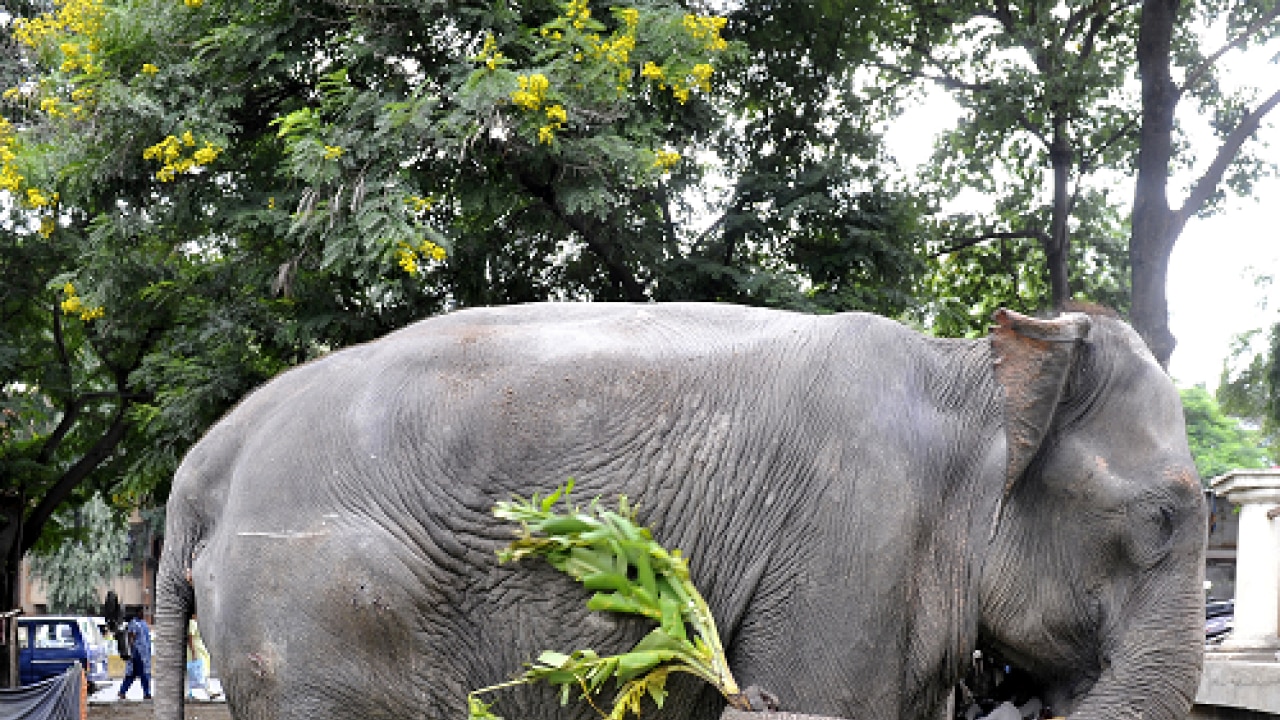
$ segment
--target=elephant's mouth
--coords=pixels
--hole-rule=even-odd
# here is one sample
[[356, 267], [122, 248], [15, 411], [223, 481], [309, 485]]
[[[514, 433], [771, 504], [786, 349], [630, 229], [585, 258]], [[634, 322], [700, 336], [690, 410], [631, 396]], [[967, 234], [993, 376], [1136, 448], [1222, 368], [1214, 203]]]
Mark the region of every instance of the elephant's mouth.
[[993, 648], [983, 647], [975, 652], [974, 660], [956, 692], [956, 717], [977, 720], [988, 717], [1012, 719], [1014, 710], [1023, 720], [1037, 720], [1067, 716], [1074, 710], [1080, 698], [1086, 695], [1098, 678], [1088, 677], [1062, 683], [1047, 683], [1009, 660]]

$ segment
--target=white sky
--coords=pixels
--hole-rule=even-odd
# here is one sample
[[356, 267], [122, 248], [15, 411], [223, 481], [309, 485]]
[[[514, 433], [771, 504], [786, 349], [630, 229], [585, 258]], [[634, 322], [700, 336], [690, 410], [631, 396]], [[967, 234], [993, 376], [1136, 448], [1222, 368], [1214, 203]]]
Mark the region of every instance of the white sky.
[[[1280, 274], [1280, 180], [1270, 177], [1257, 184], [1250, 198], [1230, 198], [1221, 212], [1210, 218], [1192, 219], [1174, 248], [1167, 284], [1171, 329], [1179, 343], [1170, 361], [1170, 373], [1181, 387], [1203, 384], [1215, 389], [1234, 335], [1280, 321], [1280, 276], [1271, 286], [1254, 282], [1259, 274]], [[892, 124], [886, 138], [906, 169], [928, 160], [933, 148], [925, 138], [956, 120], [960, 109], [946, 97], [931, 97], [924, 106], [910, 110]], [[1274, 43], [1268, 51], [1256, 51], [1247, 56], [1227, 56], [1232, 62], [1230, 79], [1268, 94], [1280, 85], [1280, 72], [1271, 60], [1278, 50]], [[1280, 165], [1280, 109], [1276, 109], [1257, 137], [1257, 154]], [[1171, 184], [1171, 204], [1181, 202], [1177, 182]], [[1202, 135], [1192, 142], [1212, 143], [1212, 136]], [[1121, 197], [1131, 198], [1131, 190], [1125, 190]]]

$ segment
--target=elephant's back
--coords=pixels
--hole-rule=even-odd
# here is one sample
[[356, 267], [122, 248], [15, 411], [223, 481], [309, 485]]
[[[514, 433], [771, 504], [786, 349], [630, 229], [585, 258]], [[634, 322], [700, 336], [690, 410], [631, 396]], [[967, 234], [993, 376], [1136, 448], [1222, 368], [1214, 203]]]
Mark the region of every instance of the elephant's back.
[[[693, 303], [649, 304], [546, 303], [520, 306], [469, 309], [421, 321], [378, 340], [334, 353], [282, 374], [247, 397], [193, 449], [175, 481], [175, 493], [199, 497], [207, 512], [252, 524], [254, 515], [278, 523], [278, 508], [289, 508], [298, 522], [316, 523], [320, 516], [367, 502], [387, 503], [385, 487], [441, 482], [460, 465], [501, 477], [504, 462], [538, 463], [537, 450], [573, 452], [574, 445], [627, 434], [626, 418], [645, 417], [678, 432], [682, 423], [753, 405], [766, 408], [819, 383], [837, 367], [844, 378], [859, 374], [874, 386], [876, 374], [899, 371], [924, 338], [893, 321], [860, 313], [820, 316], [728, 305]], [[472, 501], [489, 502], [488, 492]]]

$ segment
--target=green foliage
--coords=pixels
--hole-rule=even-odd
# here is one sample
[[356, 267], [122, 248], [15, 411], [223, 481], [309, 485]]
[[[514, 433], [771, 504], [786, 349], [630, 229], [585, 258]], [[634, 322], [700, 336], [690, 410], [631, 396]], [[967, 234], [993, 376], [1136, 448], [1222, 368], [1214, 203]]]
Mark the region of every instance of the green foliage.
[[44, 582], [51, 612], [94, 614], [99, 612], [102, 600], [97, 594], [97, 588], [104, 582], [122, 573], [128, 546], [128, 531], [122, 515], [113, 511], [99, 494], [75, 510], [62, 511], [53, 519], [62, 536], [58, 543], [47, 543], [36, 548], [29, 557], [32, 574]]
[[1280, 368], [1274, 360], [1280, 355], [1280, 325], [1274, 325], [1267, 331], [1260, 329], [1245, 333], [1235, 339], [1224, 365], [1216, 396], [1224, 411], [1238, 417], [1246, 418], [1260, 428], [1259, 432], [1275, 458], [1277, 442], [1280, 437]]
[[[544, 681], [560, 687], [562, 705], [568, 702], [575, 689], [595, 707], [594, 697], [611, 678], [619, 687], [609, 719], [620, 720], [629, 712], [639, 715], [643, 698], [648, 697], [660, 708], [666, 699], [666, 680], [672, 672], [691, 673], [707, 681], [733, 702], [740, 692], [729, 670], [710, 609], [690, 579], [687, 561], [677, 551], [668, 551], [653, 539], [649, 530], [636, 524], [634, 508], [622, 497], [617, 512], [601, 508], [596, 498], [585, 509], [570, 505], [569, 495], [574, 481], [546, 496], [500, 502], [494, 507], [494, 516], [521, 524], [520, 537], [498, 554], [501, 563], [539, 556], [595, 593], [586, 605], [590, 609], [643, 616], [658, 625], [628, 652], [604, 657], [587, 648], [567, 654], [545, 650], [516, 681], [475, 691], [468, 697], [471, 720], [494, 720], [490, 705], [481, 702], [475, 695], [517, 684]], [[564, 512], [554, 507], [563, 500]]]
[[1266, 467], [1270, 462], [1261, 444], [1259, 433], [1244, 427], [1238, 419], [1225, 415], [1218, 403], [1202, 386], [1181, 390], [1189, 446], [1202, 480], [1206, 481], [1233, 469]]
[[[949, 337], [979, 337], [987, 334], [993, 312], [1002, 306], [1030, 314], [1051, 307], [1050, 290], [1044, 268], [1046, 261], [1042, 244], [1031, 238], [999, 237], [952, 250], [955, 241], [934, 241], [933, 246], [941, 249], [930, 261], [930, 271], [923, 284], [926, 302], [915, 315], [938, 335]], [[1124, 315], [1129, 307], [1129, 264], [1124, 224], [1117, 209], [1108, 203], [1103, 194], [1090, 194], [1077, 204], [1076, 213], [1083, 218], [1069, 251], [1070, 280], [1076, 299], [1100, 303]], [[953, 238], [982, 232], [971, 217], [948, 220], [936, 231]]]
[[[820, 8], [782, 7], [815, 31], [816, 43], [763, 6], [744, 8], [725, 21], [678, 2], [536, 2], [519, 4], [390, 2], [371, 7], [271, 0], [61, 0], [10, 5], [20, 17], [0, 37], [19, 57], [1, 62], [0, 112], [14, 124], [0, 133], [0, 189], [9, 218], [1, 225], [4, 325], [0, 327], [1, 407], [12, 415], [0, 453], [3, 490], [46, 501], [29, 517], [28, 539], [70, 494], [44, 492], [87, 482], [125, 500], [161, 496], [181, 455], [238, 397], [284, 368], [452, 307], [555, 299], [724, 300], [815, 310], [869, 309], [894, 314], [908, 307], [923, 265], [914, 254], [916, 205], [883, 187], [867, 107], [847, 99], [846, 89], [869, 32], [825, 22], [830, 13], [871, 13], [875, 4], [829, 3]], [[794, 103], [778, 103], [772, 90], [785, 86]], [[75, 469], [77, 483], [54, 483]]]

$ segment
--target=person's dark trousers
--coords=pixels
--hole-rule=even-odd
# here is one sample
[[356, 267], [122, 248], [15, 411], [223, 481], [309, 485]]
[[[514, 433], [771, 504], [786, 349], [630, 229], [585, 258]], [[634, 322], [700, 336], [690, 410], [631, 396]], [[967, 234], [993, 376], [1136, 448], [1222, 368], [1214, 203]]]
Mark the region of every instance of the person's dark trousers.
[[128, 670], [119, 691], [119, 697], [124, 698], [128, 690], [135, 679], [139, 679], [141, 687], [143, 691], [145, 699], [151, 699], [151, 693], [150, 679], [145, 663], [139, 654], [136, 653], [131, 656]]

